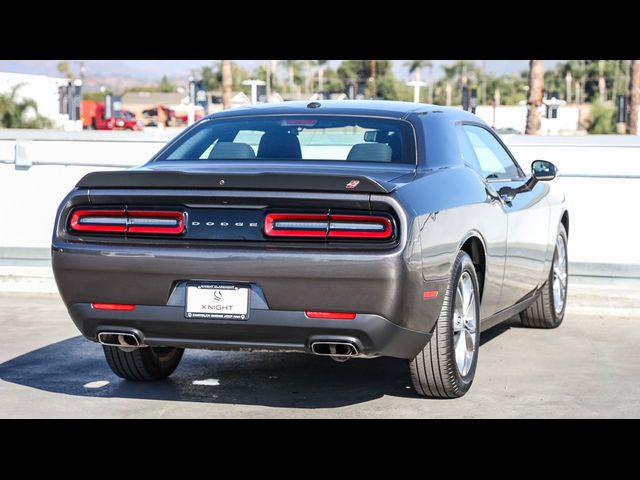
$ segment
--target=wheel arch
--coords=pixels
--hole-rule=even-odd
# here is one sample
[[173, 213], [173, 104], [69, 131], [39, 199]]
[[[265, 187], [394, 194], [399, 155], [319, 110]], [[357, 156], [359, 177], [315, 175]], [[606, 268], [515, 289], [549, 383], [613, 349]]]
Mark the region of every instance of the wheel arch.
[[560, 221], [564, 227], [568, 238], [569, 234], [569, 215], [568, 210], [565, 210], [562, 215]]
[[460, 243], [458, 251], [465, 251], [471, 258], [475, 268], [478, 279], [480, 294], [480, 303], [482, 301], [486, 272], [486, 250], [485, 243], [480, 233], [476, 231], [471, 231], [466, 234]]

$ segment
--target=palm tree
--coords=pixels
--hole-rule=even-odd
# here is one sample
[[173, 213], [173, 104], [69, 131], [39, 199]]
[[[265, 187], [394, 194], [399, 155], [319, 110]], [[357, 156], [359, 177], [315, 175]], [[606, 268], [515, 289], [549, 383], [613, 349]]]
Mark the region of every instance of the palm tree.
[[432, 62], [429, 60], [412, 60], [405, 63], [405, 65], [408, 69], [410, 75], [415, 73], [415, 80], [420, 82], [421, 78], [421, 73], [422, 69], [427, 68], [432, 68]]
[[326, 65], [330, 62], [327, 60], [316, 60], [316, 64], [318, 67], [318, 88], [320, 92], [324, 92], [324, 74]]
[[429, 60], [427, 65], [428, 71], [428, 102], [433, 105], [434, 99], [433, 75], [433, 63]]
[[375, 99], [377, 96], [377, 60], [370, 60], [371, 81], [370, 94], [371, 98]]
[[598, 85], [600, 101], [605, 103], [607, 100], [606, 84], [605, 69], [605, 60], [598, 60]]
[[296, 70], [300, 63], [296, 60], [285, 60], [283, 63], [287, 71], [287, 76], [289, 87], [290, 92], [293, 92], [295, 86]]
[[306, 95], [313, 89], [312, 83], [313, 84], [312, 66], [316, 65], [314, 60], [305, 60], [304, 63], [305, 70], [304, 81], [304, 89]]
[[634, 135], [638, 135], [638, 116], [640, 109], [640, 60], [631, 60], [630, 101], [628, 128], [628, 133]]
[[529, 74], [529, 88], [527, 104], [528, 108], [527, 118], [525, 134], [538, 134], [541, 127], [541, 119], [537, 108], [542, 104], [543, 96], [544, 72], [544, 64], [543, 60], [531, 60]]
[[223, 93], [222, 97], [223, 101], [223, 108], [226, 109], [231, 108], [232, 104], [231, 100], [232, 96], [232, 77], [231, 60], [222, 60], [221, 70], [222, 72], [222, 79]]

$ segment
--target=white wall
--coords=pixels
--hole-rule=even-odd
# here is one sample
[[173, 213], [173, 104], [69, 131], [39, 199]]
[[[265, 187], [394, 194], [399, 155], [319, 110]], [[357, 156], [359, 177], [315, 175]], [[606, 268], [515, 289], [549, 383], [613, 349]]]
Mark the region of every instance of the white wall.
[[[495, 110], [495, 124], [494, 121], [494, 110], [492, 106], [481, 105], [476, 108], [476, 115], [490, 125], [494, 126], [498, 129], [511, 127], [523, 132], [525, 131], [527, 111], [527, 107], [523, 105], [505, 106], [498, 106]], [[570, 106], [562, 106], [557, 110], [557, 119], [544, 118], [545, 107], [541, 106], [540, 111], [543, 116], [541, 120], [541, 134], [575, 133], [578, 129], [579, 123], [579, 108]]]
[[[574, 136], [550, 137], [506, 136], [505, 140], [526, 171], [533, 159], [545, 159], [554, 162], [560, 170], [560, 177], [551, 183], [552, 188], [565, 190], [570, 216], [570, 258], [573, 263], [591, 263], [624, 265], [640, 268], [640, 249], [636, 248], [640, 234], [637, 209], [640, 186], [640, 138], [625, 136]], [[0, 258], [2, 249], [27, 247], [49, 249], [55, 212], [61, 200], [82, 176], [92, 171], [117, 169], [142, 164], [152, 156], [173, 134], [155, 134], [144, 132], [57, 132], [0, 130]], [[25, 147], [33, 166], [25, 170], [16, 169], [14, 162], [16, 141]]]

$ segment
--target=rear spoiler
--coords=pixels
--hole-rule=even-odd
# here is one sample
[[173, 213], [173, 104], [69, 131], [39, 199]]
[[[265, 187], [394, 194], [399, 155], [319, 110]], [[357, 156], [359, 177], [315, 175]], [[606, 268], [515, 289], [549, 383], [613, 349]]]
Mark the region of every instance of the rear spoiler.
[[147, 188], [212, 189], [277, 190], [372, 193], [391, 193], [395, 188], [394, 184], [373, 179], [366, 176], [344, 176], [340, 175], [271, 173], [248, 174], [192, 173], [176, 171], [156, 171], [124, 170], [126, 171], [95, 172], [85, 175], [76, 185], [80, 188]]

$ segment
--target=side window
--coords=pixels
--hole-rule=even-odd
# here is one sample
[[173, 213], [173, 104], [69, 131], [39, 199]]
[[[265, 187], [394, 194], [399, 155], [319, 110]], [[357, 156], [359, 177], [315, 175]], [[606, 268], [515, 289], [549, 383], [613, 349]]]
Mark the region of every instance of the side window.
[[478, 162], [478, 160], [470, 142], [462, 126], [456, 126], [456, 134], [458, 142], [459, 151], [463, 161], [466, 165], [470, 167], [484, 177], [483, 172]]
[[507, 152], [491, 133], [484, 128], [472, 125], [463, 125], [462, 128], [468, 139], [475, 154], [481, 175], [487, 179], [507, 179], [518, 178], [521, 176], [519, 171], [515, 164]]

